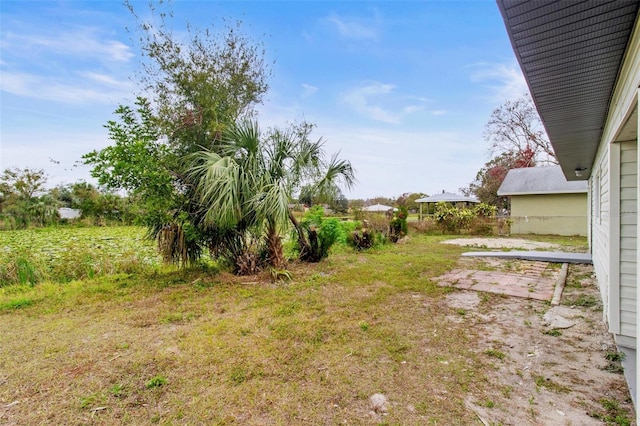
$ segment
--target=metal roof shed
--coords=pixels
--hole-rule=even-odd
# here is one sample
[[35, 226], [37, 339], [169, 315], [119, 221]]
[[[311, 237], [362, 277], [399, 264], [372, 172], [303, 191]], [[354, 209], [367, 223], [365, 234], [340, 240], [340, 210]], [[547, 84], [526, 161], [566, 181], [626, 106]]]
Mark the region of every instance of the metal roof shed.
[[474, 198], [466, 197], [458, 194], [443, 192], [442, 193], [427, 197], [421, 198], [414, 201], [420, 204], [419, 220], [422, 220], [423, 216], [423, 204], [426, 203], [428, 208], [428, 205], [432, 203], [445, 202], [451, 203], [455, 205], [461, 204], [461, 203], [467, 206], [470, 204], [474, 204], [480, 202]]
[[395, 207], [379, 204], [374, 204], [376, 205], [368, 206], [363, 208], [363, 211], [372, 212], [386, 212], [391, 210], [394, 211], [398, 209], [393, 208]]

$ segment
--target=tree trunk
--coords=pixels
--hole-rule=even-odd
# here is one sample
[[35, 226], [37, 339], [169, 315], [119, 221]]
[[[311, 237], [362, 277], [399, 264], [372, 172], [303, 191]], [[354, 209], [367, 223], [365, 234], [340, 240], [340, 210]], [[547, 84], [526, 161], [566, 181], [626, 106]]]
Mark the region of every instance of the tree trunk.
[[305, 237], [304, 231], [290, 209], [288, 212], [289, 218], [296, 230], [298, 238], [299, 254], [300, 259], [303, 259], [307, 257], [311, 250], [310, 246]]
[[277, 232], [277, 228], [275, 223], [268, 223], [267, 230], [266, 241], [268, 253], [269, 260], [269, 264], [273, 267], [277, 269], [284, 269], [286, 265], [285, 266], [285, 261], [283, 251], [282, 241], [280, 237]]

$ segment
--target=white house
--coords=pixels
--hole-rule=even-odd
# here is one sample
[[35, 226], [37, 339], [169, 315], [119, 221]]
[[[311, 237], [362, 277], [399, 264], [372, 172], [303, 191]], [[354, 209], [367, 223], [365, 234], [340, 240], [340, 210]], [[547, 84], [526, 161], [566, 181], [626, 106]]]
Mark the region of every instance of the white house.
[[[604, 305], [604, 318], [619, 347], [628, 353], [628, 360], [636, 363], [626, 368], [626, 373], [634, 373], [639, 360], [635, 352], [639, 317], [637, 290], [639, 263], [637, 215], [638, 207], [638, 104], [640, 81], [640, 26], [638, 15], [640, 0], [527, 1], [497, 0], [512, 45], [565, 176], [569, 180], [587, 179], [589, 184], [589, 237], [596, 274]], [[639, 383], [637, 378], [627, 376], [634, 399]]]
[[82, 212], [78, 209], [73, 209], [64, 207], [58, 209], [58, 213], [61, 219], [77, 219], [81, 217]]

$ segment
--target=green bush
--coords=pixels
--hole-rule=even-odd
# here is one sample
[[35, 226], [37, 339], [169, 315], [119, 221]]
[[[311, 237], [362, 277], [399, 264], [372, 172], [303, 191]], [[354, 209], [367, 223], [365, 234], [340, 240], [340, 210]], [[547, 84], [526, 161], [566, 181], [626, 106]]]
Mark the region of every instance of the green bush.
[[354, 230], [349, 236], [348, 242], [350, 246], [354, 248], [358, 251], [368, 249], [376, 245], [377, 239], [377, 234], [375, 230], [367, 228], [363, 228]]
[[347, 238], [347, 230], [349, 227], [342, 224], [340, 220], [336, 218], [325, 218], [323, 207], [317, 206], [313, 206], [303, 217], [300, 224], [305, 231], [310, 245], [310, 253], [307, 254], [307, 259], [316, 262], [328, 256], [330, 249], [334, 244], [339, 243], [346, 242]]
[[477, 217], [492, 217], [496, 215], [497, 211], [497, 207], [495, 206], [484, 203], [478, 203], [473, 209], [473, 211]]
[[337, 242], [338, 243], [344, 246], [348, 245], [348, 240], [351, 233], [361, 226], [360, 222], [354, 221], [348, 220], [350, 221], [340, 221], [340, 227], [343, 229]]
[[443, 232], [458, 233], [462, 232], [464, 230], [468, 230], [473, 226], [477, 219], [479, 213], [484, 214], [492, 211], [492, 206], [483, 205], [477, 209], [459, 208], [455, 207], [448, 203], [440, 202], [436, 204], [434, 218], [441, 228]]
[[13, 284], [30, 285], [34, 285], [42, 281], [48, 276], [48, 272], [46, 264], [42, 260], [25, 250], [19, 251], [9, 251], [0, 257], [0, 286]]
[[394, 214], [390, 222], [389, 227], [389, 238], [392, 242], [396, 242], [400, 239], [407, 235], [408, 231], [408, 227], [407, 222], [408, 212], [406, 208], [401, 206]]
[[327, 257], [331, 247], [343, 237], [343, 230], [338, 219], [334, 218], [324, 218], [321, 223], [318, 234], [321, 258]]

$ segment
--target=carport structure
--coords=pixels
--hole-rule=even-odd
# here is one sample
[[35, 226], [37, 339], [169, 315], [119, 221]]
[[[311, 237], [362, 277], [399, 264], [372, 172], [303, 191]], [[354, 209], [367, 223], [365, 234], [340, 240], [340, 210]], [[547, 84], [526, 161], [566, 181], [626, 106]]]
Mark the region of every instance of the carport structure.
[[419, 204], [420, 208], [419, 213], [419, 220], [423, 220], [423, 204], [427, 204], [427, 214], [430, 210], [430, 205], [434, 205], [439, 202], [443, 202], [450, 203], [455, 206], [460, 208], [465, 207], [478, 203], [479, 201], [473, 198], [467, 197], [457, 194], [442, 191], [442, 193], [431, 196], [418, 199], [415, 202]]

